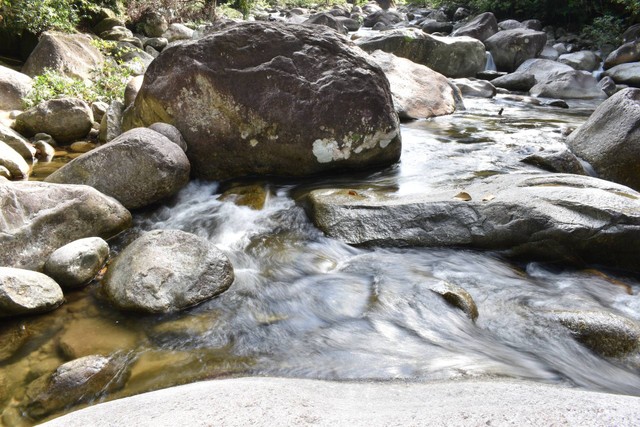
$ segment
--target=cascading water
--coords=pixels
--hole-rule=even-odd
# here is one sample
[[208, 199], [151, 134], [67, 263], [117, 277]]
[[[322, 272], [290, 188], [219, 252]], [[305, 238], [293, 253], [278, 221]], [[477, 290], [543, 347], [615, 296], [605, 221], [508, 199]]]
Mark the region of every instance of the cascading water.
[[486, 51], [485, 55], [486, 57], [485, 66], [484, 70], [487, 71], [497, 71], [497, 68], [492, 55], [490, 51]]
[[[470, 376], [508, 376], [546, 382], [561, 382], [593, 389], [640, 395], [640, 356], [609, 358], [597, 355], [574, 339], [566, 329], [548, 320], [546, 314], [555, 310], [609, 311], [640, 322], [640, 283], [632, 277], [614, 277], [607, 273], [534, 262], [514, 264], [493, 253], [467, 250], [418, 248], [393, 249], [352, 247], [323, 235], [309, 220], [303, 208], [303, 196], [311, 189], [323, 187], [370, 188], [402, 194], [424, 192], [452, 182], [461, 184], [487, 176], [525, 170], [545, 173], [519, 161], [528, 154], [563, 149], [562, 130], [582, 124], [595, 105], [578, 104], [567, 110], [532, 106], [504, 99], [491, 100], [465, 99], [467, 110], [453, 115], [403, 124], [403, 154], [401, 163], [384, 171], [296, 181], [252, 182], [270, 193], [262, 211], [218, 200], [219, 183], [192, 182], [167, 204], [136, 215], [134, 228], [129, 237], [149, 229], [176, 228], [203, 236], [226, 252], [235, 267], [236, 280], [227, 293], [180, 314], [160, 316], [144, 316], [117, 312], [98, 298], [96, 285], [72, 294], [61, 310], [31, 320], [40, 334], [15, 357], [0, 365], [9, 396], [19, 392], [35, 377], [34, 367], [49, 363], [53, 369], [61, 363], [57, 342], [73, 322], [99, 319], [138, 338], [127, 350], [131, 355], [131, 376], [124, 390], [110, 396], [117, 397], [196, 380], [233, 375], [257, 375], [333, 379], [408, 379], [422, 381]], [[475, 322], [430, 289], [442, 280], [465, 289], [477, 303], [479, 315]], [[104, 332], [101, 341], [117, 340]], [[124, 235], [120, 247], [129, 240]]]

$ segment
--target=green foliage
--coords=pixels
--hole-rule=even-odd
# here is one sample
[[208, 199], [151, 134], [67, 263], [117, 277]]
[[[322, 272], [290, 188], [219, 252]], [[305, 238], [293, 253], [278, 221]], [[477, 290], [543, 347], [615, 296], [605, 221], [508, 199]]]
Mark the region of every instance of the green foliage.
[[1, 0], [0, 15], [2, 15], [2, 25], [13, 32], [20, 34], [25, 30], [38, 35], [44, 31], [52, 29], [69, 32], [74, 31], [75, 27], [79, 21], [79, 16], [78, 9], [72, 0]]
[[114, 55], [108, 57], [103, 66], [94, 70], [90, 82], [66, 76], [56, 71], [48, 69], [41, 75], [34, 78], [33, 88], [23, 101], [27, 108], [46, 100], [65, 97], [73, 97], [82, 99], [89, 103], [97, 101], [110, 102], [117, 99], [122, 100], [127, 82], [133, 75], [132, 71], [120, 58], [129, 51], [116, 48], [118, 43], [102, 40], [93, 40], [92, 43], [104, 53]]
[[621, 42], [621, 35], [624, 30], [623, 20], [608, 14], [603, 16], [595, 18], [591, 24], [584, 27], [581, 34], [583, 38], [591, 41], [593, 45], [599, 48], [605, 45], [609, 45], [618, 46]]

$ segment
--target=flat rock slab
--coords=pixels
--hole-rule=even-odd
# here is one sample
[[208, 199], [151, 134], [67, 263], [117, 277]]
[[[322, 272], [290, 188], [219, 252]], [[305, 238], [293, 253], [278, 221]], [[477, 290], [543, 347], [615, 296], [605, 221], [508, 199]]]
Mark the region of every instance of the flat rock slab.
[[639, 268], [637, 258], [640, 248], [640, 194], [629, 188], [595, 178], [565, 174], [510, 174], [491, 177], [471, 184], [464, 188], [445, 189], [422, 194], [403, 196], [386, 195], [372, 192], [337, 189], [314, 190], [310, 193], [308, 212], [315, 224], [328, 235], [353, 245], [400, 247], [405, 246], [444, 247], [462, 247], [506, 251], [508, 255], [552, 259], [579, 260], [635, 270]]
[[143, 394], [90, 407], [43, 424], [48, 427], [100, 426], [196, 426], [213, 425], [236, 426], [271, 426], [276, 425], [299, 426], [313, 425], [326, 426], [403, 426], [427, 425], [466, 426], [493, 425], [536, 426], [540, 425], [569, 426], [634, 426], [640, 418], [640, 398], [636, 397], [592, 392], [537, 383], [505, 380], [496, 381], [486, 380], [427, 383], [369, 382], [335, 382], [293, 379], [261, 378], [243, 378], [196, 383]]

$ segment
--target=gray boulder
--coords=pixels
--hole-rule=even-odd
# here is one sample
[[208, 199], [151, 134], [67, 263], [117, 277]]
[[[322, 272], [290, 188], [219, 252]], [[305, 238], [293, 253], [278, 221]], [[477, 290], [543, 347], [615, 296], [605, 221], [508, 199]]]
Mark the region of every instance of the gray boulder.
[[113, 29], [113, 28], [120, 27], [120, 28], [125, 27], [125, 23], [120, 19], [114, 16], [110, 16], [112, 17], [107, 17], [101, 20], [93, 27], [93, 31], [96, 35], [100, 35]]
[[377, 50], [371, 54], [372, 59], [380, 66], [389, 80], [395, 108], [401, 119], [417, 119], [452, 114], [462, 103], [462, 97], [459, 90], [444, 76], [423, 65], [417, 64], [407, 59], [398, 57], [392, 54]]
[[604, 75], [598, 82], [598, 87], [604, 92], [605, 92], [607, 96], [611, 96], [617, 92], [618, 88], [615, 81], [609, 76]]
[[464, 187], [406, 196], [388, 196], [373, 192], [329, 189], [312, 191], [309, 196], [308, 212], [314, 223], [328, 235], [353, 245], [452, 247], [465, 247], [504, 251], [508, 255], [558, 260], [579, 259], [638, 271], [637, 253], [640, 249], [640, 194], [626, 187], [589, 177], [557, 174], [542, 175], [530, 174], [495, 175]]
[[530, 74], [534, 76], [536, 83], [548, 81], [558, 74], [566, 72], [575, 71], [571, 66], [554, 61], [545, 59], [529, 59], [524, 62], [517, 68], [515, 72], [518, 73]]
[[622, 36], [623, 40], [624, 44], [625, 43], [639, 39], [640, 39], [640, 24], [635, 24], [626, 29]]
[[57, 249], [72, 241], [87, 237], [98, 236], [106, 239], [129, 227], [131, 222], [131, 215], [125, 208], [113, 199], [102, 194], [90, 187], [71, 185], [62, 186], [38, 182], [7, 182], [0, 179], [0, 247], [0, 265], [39, 270], [43, 267], [48, 257]]
[[[129, 39], [133, 38], [133, 33], [128, 29], [124, 26], [113, 26], [113, 27], [99, 34], [101, 38], [105, 40], [116, 41], [126, 41]], [[142, 47], [141, 43], [139, 47]]]
[[21, 155], [25, 160], [32, 161], [35, 154], [35, 150], [33, 146], [29, 142], [29, 141], [9, 127], [7, 127], [0, 123], [0, 141], [5, 143]]
[[559, 58], [560, 54], [554, 47], [549, 46], [545, 46], [538, 56], [538, 58], [542, 59], [546, 59], [550, 60], [555, 61]]
[[394, 11], [384, 10], [378, 10], [370, 14], [365, 17], [363, 23], [363, 27], [367, 28], [371, 28], [378, 24], [382, 24], [387, 27], [392, 26], [396, 24], [404, 21], [404, 17], [399, 13]]
[[573, 132], [567, 139], [567, 143], [572, 151], [578, 156], [590, 163], [600, 177], [640, 190], [640, 135], [640, 128], [638, 120], [640, 116], [640, 89], [633, 89], [629, 88], [615, 94], [598, 106], [594, 112], [585, 123]]
[[53, 374], [46, 374], [30, 383], [26, 390], [24, 401], [21, 406], [24, 412], [33, 419], [40, 419], [48, 415], [79, 404], [92, 401], [122, 388], [130, 375], [127, 365], [128, 359], [123, 355], [115, 355], [108, 357], [97, 355], [91, 355], [68, 362], [58, 367]]
[[2, 141], [0, 141], [0, 166], [7, 169], [12, 180], [18, 180], [27, 179], [30, 171], [29, 164], [14, 150]]
[[114, 100], [109, 105], [100, 122], [99, 134], [98, 139], [101, 143], [106, 143], [112, 141], [123, 133], [122, 125], [123, 121], [123, 115], [125, 107], [121, 100]]
[[377, 35], [362, 38], [355, 40], [356, 44], [367, 52], [372, 52], [378, 49], [426, 66], [448, 77], [474, 77], [478, 71], [484, 70], [485, 58], [485, 48], [481, 41], [468, 37], [443, 37], [433, 36], [414, 28], [406, 28], [387, 31]]
[[455, 30], [452, 34], [452, 36], [466, 36], [474, 38], [484, 42], [484, 41], [498, 32], [499, 30], [497, 21], [493, 13], [489, 12], [486, 12], [479, 15], [461, 27]]
[[452, 79], [453, 83], [458, 87], [463, 96], [474, 97], [491, 98], [496, 95], [496, 88], [491, 82], [483, 80], [475, 79], [461, 78], [463, 79]]
[[0, 65], [0, 110], [18, 110], [23, 108], [23, 98], [25, 98], [32, 88], [33, 82], [31, 78], [27, 75], [6, 67]]
[[[202, 39], [165, 49], [149, 68], [135, 102], [125, 115], [125, 129], [160, 122], [172, 124], [181, 132], [189, 147], [187, 153], [196, 178], [221, 179], [251, 174], [306, 175], [337, 169], [360, 169], [392, 164], [398, 160], [401, 147], [398, 118], [395, 112], [387, 79], [378, 66], [333, 31], [319, 27], [260, 22], [250, 22], [229, 26]], [[247, 49], [235, 49], [239, 45], [246, 45]]]
[[547, 80], [539, 82], [529, 90], [531, 96], [550, 98], [573, 99], [597, 99], [606, 98], [607, 96], [598, 85], [598, 82], [592, 74], [587, 72], [573, 70], [553, 75], [553, 76]]
[[321, 25], [325, 26], [334, 30], [340, 34], [347, 35], [348, 31], [346, 27], [341, 22], [336, 19], [336, 17], [329, 13], [319, 13], [313, 15], [303, 22], [304, 25]]
[[90, 107], [82, 100], [74, 98], [61, 98], [42, 102], [36, 106], [29, 109], [16, 117], [14, 128], [20, 133], [26, 136], [33, 136], [34, 134], [42, 132], [51, 135], [58, 143], [67, 143], [76, 141], [86, 136], [92, 128], [93, 122], [93, 114]]
[[520, 28], [524, 28], [523, 27], [522, 23], [514, 19], [508, 19], [506, 20], [500, 21], [497, 25], [500, 31], [501, 30], [508, 30]]
[[479, 314], [477, 306], [472, 296], [463, 287], [443, 281], [439, 281], [429, 285], [429, 290], [442, 296], [447, 302], [463, 311], [474, 323], [477, 319]]
[[161, 37], [163, 33], [167, 31], [169, 27], [168, 23], [166, 19], [163, 15], [156, 11], [148, 11], [142, 15], [140, 19], [137, 24], [138, 30], [142, 32], [145, 36], [153, 38]]
[[126, 247], [111, 264], [104, 279], [103, 290], [107, 298], [120, 309], [156, 313], [174, 312], [196, 305], [225, 291], [230, 287], [234, 279], [233, 269], [229, 260], [221, 251], [204, 239], [192, 234], [177, 230], [155, 230], [145, 234]]
[[622, 84], [635, 87], [640, 87], [640, 62], [635, 62], [631, 63], [627, 63], [618, 65], [613, 67], [609, 69], [602, 74], [605, 76], [607, 76], [614, 80], [618, 84]]
[[568, 65], [577, 70], [587, 71], [591, 72], [592, 71], [597, 70], [600, 64], [600, 59], [594, 52], [590, 51], [580, 51], [578, 52], [565, 54], [558, 56], [558, 62]]
[[46, 182], [65, 184], [81, 184], [88, 185], [109, 196], [113, 197], [129, 209], [144, 207], [174, 194], [188, 183], [190, 167], [189, 162], [184, 152], [174, 143], [160, 133], [144, 128], [136, 128], [124, 133], [109, 143], [95, 149], [71, 161], [46, 178]]
[[640, 348], [640, 324], [621, 316], [609, 312], [599, 311], [559, 311], [546, 312], [546, 317], [568, 329], [575, 339], [593, 351], [605, 357], [618, 357], [637, 352]]
[[49, 32], [45, 32], [40, 37], [38, 44], [23, 66], [22, 72], [32, 77], [43, 74], [46, 69], [52, 69], [70, 77], [74, 77], [87, 80], [91, 79], [93, 70], [102, 66], [104, 62], [104, 58], [100, 51], [90, 43], [91, 38], [83, 34], [65, 34]]
[[169, 43], [182, 40], [189, 40], [193, 38], [195, 32], [191, 29], [182, 24], [178, 23], [172, 23], [168, 28], [161, 36], [167, 39]]
[[149, 126], [149, 129], [153, 130], [163, 135], [176, 144], [185, 152], [187, 151], [187, 144], [179, 130], [176, 127], [166, 123], [158, 122]]
[[563, 173], [568, 173], [582, 175], [588, 175], [588, 174], [581, 162], [572, 152], [567, 149], [564, 149], [560, 151], [553, 151], [545, 150], [528, 156], [521, 160], [524, 163], [529, 164], [550, 172]]
[[501, 31], [490, 37], [484, 41], [487, 50], [491, 52], [498, 70], [511, 72], [517, 69], [522, 63], [528, 59], [534, 58], [539, 55], [546, 43], [547, 35], [543, 32], [521, 28], [517, 29]]
[[43, 274], [33, 271], [7, 267], [0, 267], [0, 318], [14, 316], [40, 313], [50, 311], [56, 308], [62, 304], [64, 300], [63, 292], [60, 287], [54, 280]]
[[491, 80], [491, 83], [496, 87], [502, 88], [510, 91], [527, 92], [537, 83], [534, 75], [526, 72], [514, 72]]
[[74, 288], [84, 286], [95, 277], [106, 262], [109, 255], [109, 246], [104, 240], [98, 237], [91, 237], [80, 239], [67, 244], [58, 249], [51, 254], [44, 265], [44, 272], [64, 288]]
[[125, 88], [124, 101], [124, 107], [127, 108], [133, 104], [137, 95], [141, 88], [144, 80], [144, 75], [137, 75], [139, 76], [132, 77], [127, 84]]
[[604, 68], [608, 69], [621, 64], [640, 61], [640, 40], [634, 40], [629, 42], [625, 43], [617, 49], [611, 52], [606, 58], [604, 62]]
[[440, 22], [433, 19], [425, 19], [420, 25], [421, 30], [428, 34], [439, 33], [450, 34], [453, 30], [453, 25], [449, 22]]
[[344, 26], [349, 32], [353, 31], [357, 31], [360, 29], [361, 25], [361, 21], [353, 18], [340, 16], [335, 16], [336, 20]]

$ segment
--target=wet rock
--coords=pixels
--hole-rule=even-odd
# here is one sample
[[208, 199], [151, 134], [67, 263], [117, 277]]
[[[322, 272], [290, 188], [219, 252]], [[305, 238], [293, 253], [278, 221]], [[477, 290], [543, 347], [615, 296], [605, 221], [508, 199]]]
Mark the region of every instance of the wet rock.
[[348, 31], [346, 27], [332, 15], [328, 13], [319, 13], [313, 15], [303, 22], [303, 25], [321, 25], [325, 26], [334, 30], [340, 34], [347, 35]]
[[[581, 259], [586, 262], [596, 262], [638, 271], [637, 254], [640, 249], [640, 194], [626, 187], [589, 177], [557, 174], [542, 175], [530, 174], [510, 174], [490, 177], [461, 188], [453, 188], [430, 193], [401, 196], [387, 196], [379, 193], [329, 189], [312, 191], [309, 196], [308, 212], [314, 223], [328, 235], [353, 245], [390, 246], [465, 247], [505, 251], [507, 255], [559, 260]], [[462, 191], [467, 194], [468, 198], [454, 197]]]
[[59, 367], [53, 374], [43, 376], [32, 382], [27, 388], [25, 402], [23, 408], [27, 415], [36, 420], [45, 416], [81, 403], [93, 401], [108, 393], [121, 389], [124, 385], [129, 375], [126, 365], [127, 361], [126, 357], [118, 355], [110, 357], [91, 355], [65, 363]]
[[521, 162], [533, 165], [547, 171], [559, 173], [566, 173], [582, 175], [588, 175], [579, 159], [571, 152], [565, 149], [565, 150], [558, 152], [550, 152], [544, 151], [528, 156], [521, 161]]
[[[233, 25], [201, 39], [165, 50], [149, 67], [142, 87], [133, 106], [125, 116], [125, 127], [146, 126], [159, 121], [172, 124], [181, 132], [189, 148], [187, 152], [195, 177], [210, 179], [221, 179], [252, 174], [307, 175], [335, 169], [358, 169], [390, 165], [398, 160], [401, 147], [397, 115], [394, 110], [387, 80], [382, 71], [363, 54], [351, 46], [340, 36], [329, 30], [272, 23], [252, 22]], [[248, 49], [235, 49], [239, 45], [248, 45]]]
[[640, 40], [634, 40], [624, 44], [617, 49], [611, 52], [606, 58], [603, 65], [605, 69], [608, 69], [616, 66], [622, 64], [640, 61]]
[[43, 74], [46, 69], [52, 69], [70, 77], [74, 77], [87, 80], [91, 79], [93, 70], [102, 66], [104, 62], [104, 58], [100, 51], [91, 44], [91, 38], [83, 34], [68, 34], [45, 32], [40, 36], [38, 44], [23, 66], [22, 72], [32, 77]]
[[63, 355], [68, 359], [75, 359], [86, 356], [93, 355], [109, 356], [119, 351], [127, 352], [136, 349], [138, 338], [136, 333], [107, 319], [97, 318], [89, 318], [68, 322], [64, 331], [60, 336], [59, 343], [59, 348]]
[[570, 66], [576, 70], [588, 71], [590, 72], [598, 69], [600, 64], [600, 60], [594, 52], [590, 51], [580, 51], [578, 52], [560, 55], [558, 58], [558, 62], [565, 64]]
[[603, 75], [607, 77], [611, 77], [617, 84], [622, 84], [631, 86], [636, 87], [640, 87], [640, 62], [634, 62], [632, 63], [628, 63], [615, 66], [606, 71]]
[[122, 125], [124, 108], [125, 108], [124, 104], [118, 100], [114, 100], [110, 104], [102, 118], [100, 124], [100, 128], [98, 140], [102, 143], [109, 142], [121, 135], [123, 132]]
[[263, 186], [259, 185], [246, 185], [244, 186], [236, 186], [222, 193], [218, 200], [223, 201], [231, 201], [239, 206], [246, 206], [257, 211], [263, 209], [269, 194], [267, 189]]
[[111, 264], [104, 279], [103, 290], [107, 298], [119, 309], [155, 313], [174, 312], [196, 305], [225, 291], [230, 287], [234, 279], [233, 269], [229, 260], [222, 252], [205, 240], [192, 234], [176, 230], [156, 230], [145, 234], [126, 247]]
[[600, 311], [556, 311], [547, 314], [552, 320], [559, 323], [569, 330], [576, 340], [600, 355], [608, 357], [619, 357], [640, 350], [640, 325], [636, 322], [621, 316], [612, 313]]
[[451, 114], [458, 108], [463, 107], [461, 94], [457, 87], [451, 84], [447, 78], [427, 67], [382, 51], [378, 50], [371, 54], [372, 59], [382, 68], [389, 81], [395, 109], [401, 119], [418, 119]]
[[404, 17], [399, 13], [394, 11], [384, 10], [379, 10], [370, 14], [365, 17], [363, 23], [363, 27], [368, 28], [373, 28], [377, 24], [382, 24], [386, 27], [399, 23], [404, 21]]
[[591, 164], [600, 177], [640, 190], [640, 164], [638, 160], [640, 156], [640, 128], [637, 121], [640, 116], [640, 89], [633, 89], [629, 88], [617, 93], [602, 103], [582, 126], [575, 130], [567, 139], [568, 147], [578, 156]]
[[74, 288], [84, 286], [95, 277], [106, 262], [109, 255], [109, 246], [104, 240], [98, 237], [90, 237], [71, 242], [53, 252], [46, 262], [44, 268], [44, 272], [63, 287]]
[[34, 144], [36, 151], [36, 158], [41, 162], [50, 162], [53, 158], [55, 154], [55, 148], [50, 145], [44, 141], [38, 139]]
[[416, 63], [424, 65], [448, 77], [473, 77], [476, 73], [484, 68], [485, 60], [485, 48], [481, 41], [468, 37], [444, 37], [432, 36], [414, 28], [407, 28], [388, 31], [377, 35], [358, 39], [354, 42], [368, 53], [379, 49], [410, 60]]
[[29, 174], [29, 166], [22, 156], [21, 156], [14, 150], [2, 141], [0, 141], [0, 166], [6, 168], [10, 175], [11, 179], [16, 180], [20, 180], [27, 179]]
[[[26, 327], [24, 322], [20, 321], [8, 321], [5, 318], [0, 324], [0, 363], [12, 358], [24, 345], [28, 341], [31, 336], [30, 330]], [[0, 396], [0, 402], [3, 401], [1, 394]], [[0, 382], [0, 389], [4, 388]]]
[[79, 141], [70, 145], [69, 148], [72, 152], [77, 153], [86, 153], [96, 148], [98, 146], [94, 143], [93, 143], [86, 141]]
[[421, 30], [428, 34], [439, 33], [446, 34], [450, 34], [453, 30], [453, 25], [448, 22], [439, 22], [435, 20], [431, 19], [425, 19], [420, 25]]
[[32, 79], [27, 75], [6, 67], [0, 65], [0, 110], [19, 110], [23, 108], [23, 98], [31, 91], [33, 83]]
[[463, 311], [471, 320], [475, 322], [479, 315], [477, 306], [471, 295], [466, 290], [461, 287], [444, 281], [439, 282], [429, 286], [430, 290], [442, 296], [447, 302]]
[[182, 40], [187, 40], [192, 39], [195, 31], [191, 29], [182, 24], [176, 23], [172, 23], [168, 28], [161, 36], [167, 39], [169, 43]]
[[479, 40], [483, 42], [490, 37], [497, 33], [499, 30], [497, 21], [493, 13], [489, 12], [486, 12], [479, 15], [461, 27], [455, 30], [452, 34], [452, 36], [468, 36]]
[[491, 83], [483, 80], [473, 79], [463, 78], [465, 79], [453, 79], [453, 83], [458, 87], [463, 96], [475, 97], [490, 98], [494, 97], [496, 94], [496, 90], [495, 86]]
[[602, 99], [608, 96], [598, 87], [598, 83], [596, 79], [591, 73], [573, 70], [557, 74], [548, 80], [539, 82], [531, 88], [529, 92], [531, 96], [550, 98], [575, 99]]
[[35, 150], [33, 146], [21, 135], [16, 132], [12, 129], [1, 124], [0, 125], [0, 142], [4, 142], [6, 144], [14, 150], [27, 161], [32, 161], [35, 155]]
[[109, 196], [113, 197], [129, 209], [134, 209], [149, 205], [174, 194], [189, 182], [189, 162], [184, 152], [174, 143], [160, 133], [144, 128], [137, 128], [124, 133], [109, 143], [79, 157], [68, 163], [46, 178], [46, 182], [65, 184], [81, 184], [88, 185]]
[[361, 26], [361, 21], [359, 20], [348, 17], [345, 17], [337, 16], [336, 19], [339, 23], [343, 25], [347, 30], [347, 31], [352, 32], [358, 31]]
[[542, 50], [546, 43], [547, 38], [546, 33], [522, 28], [517, 29], [501, 31], [490, 37], [484, 41], [487, 50], [491, 52], [498, 70], [511, 72], [517, 69], [525, 60], [536, 57]]
[[46, 312], [55, 309], [63, 303], [64, 297], [59, 285], [52, 279], [43, 274], [28, 270], [19, 269], [8, 267], [0, 267], [0, 318]]
[[61, 98], [42, 102], [36, 106], [29, 109], [23, 113], [17, 116], [14, 128], [20, 133], [26, 136], [31, 136], [37, 133], [42, 132], [49, 134], [57, 141], [61, 143], [69, 142], [73, 142], [86, 136], [92, 128], [93, 120], [93, 115], [91, 109], [84, 101], [74, 98]]
[[166, 123], [157, 122], [149, 126], [149, 129], [153, 130], [163, 135], [173, 142], [177, 145], [185, 152], [187, 151], [187, 144], [179, 130], [176, 127]]
[[47, 258], [57, 249], [72, 241], [87, 237], [97, 236], [108, 239], [131, 225], [131, 215], [121, 204], [90, 187], [71, 185], [62, 186], [38, 182], [4, 182], [0, 181], [0, 247], [0, 265], [10, 266], [38, 270], [43, 267]]
[[536, 84], [536, 80], [533, 74], [522, 72], [514, 72], [491, 80], [491, 83], [496, 87], [506, 89], [510, 91], [527, 92]]

